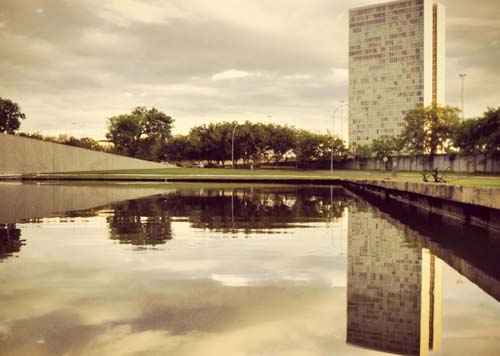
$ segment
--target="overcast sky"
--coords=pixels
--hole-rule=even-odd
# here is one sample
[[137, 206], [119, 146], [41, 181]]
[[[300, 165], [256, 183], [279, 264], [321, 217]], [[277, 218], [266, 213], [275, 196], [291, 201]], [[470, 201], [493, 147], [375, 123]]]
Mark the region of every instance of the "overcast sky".
[[[25, 131], [39, 131], [46, 134], [66, 133], [104, 138], [107, 117], [128, 112], [137, 105], [154, 106], [175, 118], [175, 133], [186, 133], [191, 126], [211, 121], [226, 120], [276, 122], [319, 131], [331, 127], [331, 116], [336, 105], [347, 96], [347, 72], [348, 8], [381, 1], [351, 0], [55, 0], [0, 0], [0, 96], [18, 102], [28, 118], [21, 127]], [[466, 85], [466, 112], [468, 116], [481, 114], [487, 106], [500, 106], [500, 2], [496, 0], [442, 0], [447, 7], [447, 102], [459, 106], [459, 72], [468, 73]]]

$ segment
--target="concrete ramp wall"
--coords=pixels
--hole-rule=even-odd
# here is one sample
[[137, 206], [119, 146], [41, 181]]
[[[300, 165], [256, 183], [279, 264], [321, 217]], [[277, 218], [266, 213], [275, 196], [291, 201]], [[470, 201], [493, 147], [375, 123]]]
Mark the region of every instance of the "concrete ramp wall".
[[150, 169], [172, 167], [163, 164], [95, 151], [49, 142], [26, 138], [12, 135], [0, 134], [0, 175], [11, 174], [51, 173], [60, 172], [120, 170], [133, 169]]

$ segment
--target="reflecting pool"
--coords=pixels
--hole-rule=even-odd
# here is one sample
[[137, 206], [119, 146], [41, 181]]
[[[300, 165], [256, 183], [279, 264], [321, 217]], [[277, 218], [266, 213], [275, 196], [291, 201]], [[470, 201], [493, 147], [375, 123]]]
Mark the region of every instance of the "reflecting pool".
[[500, 237], [494, 233], [461, 225], [394, 203], [382, 203], [358, 196], [339, 187], [173, 184], [34, 184], [0, 183], [0, 355], [380, 355], [387, 353], [402, 355], [500, 355]]

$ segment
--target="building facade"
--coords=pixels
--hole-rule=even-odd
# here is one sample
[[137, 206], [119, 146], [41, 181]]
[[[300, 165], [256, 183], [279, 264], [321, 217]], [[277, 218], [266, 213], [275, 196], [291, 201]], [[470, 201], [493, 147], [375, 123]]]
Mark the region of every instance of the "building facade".
[[350, 10], [349, 53], [349, 142], [354, 146], [369, 144], [376, 138], [386, 135], [397, 135], [402, 131], [404, 115], [420, 105], [428, 106], [434, 103], [445, 103], [445, 7], [434, 0], [399, 0], [386, 3], [355, 8]]

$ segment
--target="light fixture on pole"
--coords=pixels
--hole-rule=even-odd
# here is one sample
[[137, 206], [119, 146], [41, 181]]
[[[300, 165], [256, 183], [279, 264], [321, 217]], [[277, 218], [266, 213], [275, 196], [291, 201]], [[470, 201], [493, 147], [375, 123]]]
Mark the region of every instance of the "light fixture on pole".
[[232, 167], [234, 170], [234, 144], [235, 134], [237, 126], [237, 124], [235, 124], [232, 131], [232, 140], [231, 153], [231, 157]]
[[[330, 171], [333, 175], [333, 169], [334, 163], [333, 165], [334, 160], [333, 143], [333, 139], [335, 132], [335, 121], [337, 112], [341, 109], [342, 111], [341, 113], [343, 114], [343, 108], [345, 104], [344, 100], [342, 100], [338, 106], [335, 109], [333, 113], [333, 118], [332, 125], [333, 123], [332, 131], [331, 140], [332, 138], [331, 147], [330, 167]], [[343, 115], [341, 117], [341, 125], [340, 131], [342, 131], [343, 127], [342, 128], [343, 120]]]
[[462, 120], [465, 120], [465, 79], [467, 75], [466, 73], [462, 73], [458, 75], [461, 79], [461, 106], [462, 116]]

